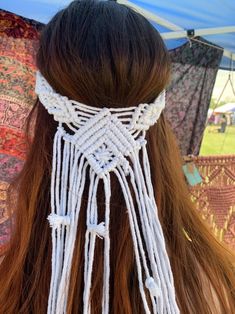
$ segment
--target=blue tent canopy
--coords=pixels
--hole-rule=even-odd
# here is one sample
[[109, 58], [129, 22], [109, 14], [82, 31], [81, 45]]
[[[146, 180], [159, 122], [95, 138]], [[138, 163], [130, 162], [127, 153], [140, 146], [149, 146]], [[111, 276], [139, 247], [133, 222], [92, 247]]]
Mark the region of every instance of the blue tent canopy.
[[[169, 49], [177, 47], [185, 43], [188, 39], [186, 30], [194, 30], [193, 34], [201, 36], [215, 45], [217, 45], [224, 49], [224, 56], [221, 63], [221, 68], [229, 69], [234, 66], [230, 60], [235, 60], [235, 0], [195, 0], [191, 1], [185, 0], [166, 0], [162, 1], [152, 0], [118, 0], [118, 2], [128, 4], [134, 7], [147, 17], [162, 34], [166, 44]], [[45, 23], [60, 9], [72, 1], [66, 0], [24, 0], [18, 1], [0, 0], [0, 8], [10, 11], [19, 15]]]

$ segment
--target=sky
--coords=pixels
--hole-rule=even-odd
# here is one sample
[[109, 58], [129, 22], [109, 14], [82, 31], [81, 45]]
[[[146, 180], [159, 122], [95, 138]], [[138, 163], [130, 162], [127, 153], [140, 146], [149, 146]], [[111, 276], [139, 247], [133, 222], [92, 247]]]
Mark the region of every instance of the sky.
[[[224, 88], [229, 76], [230, 75], [233, 85], [235, 91], [235, 70], [232, 74], [230, 71], [223, 70], [219, 70], [217, 76], [213, 92], [212, 97], [213, 98], [217, 100], [220, 96], [222, 92], [223, 88]], [[231, 84], [228, 84], [223, 93], [221, 99], [221, 101], [231, 102], [235, 102], [235, 96], [233, 93], [232, 89]]]

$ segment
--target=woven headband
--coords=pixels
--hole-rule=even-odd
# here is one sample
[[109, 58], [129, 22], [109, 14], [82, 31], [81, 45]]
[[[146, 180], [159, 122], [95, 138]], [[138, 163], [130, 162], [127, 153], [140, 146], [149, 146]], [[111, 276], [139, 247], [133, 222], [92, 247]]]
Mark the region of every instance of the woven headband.
[[[175, 291], [172, 273], [162, 230], [158, 216], [151, 179], [150, 166], [146, 148], [145, 133], [158, 119], [165, 105], [165, 94], [164, 90], [152, 104], [141, 104], [135, 107], [121, 108], [98, 108], [86, 105], [69, 99], [55, 92], [42, 75], [38, 71], [36, 79], [36, 91], [42, 104], [59, 124], [54, 139], [51, 184], [51, 212], [48, 218], [52, 231], [52, 271], [47, 314], [66, 314], [72, 263], [80, 210], [87, 174], [89, 174], [89, 181], [84, 254], [85, 259], [84, 274], [83, 314], [91, 314], [90, 296], [92, 281], [92, 275], [95, 271], [94, 266], [94, 254], [97, 236], [104, 241], [104, 260], [102, 314], [109, 314], [110, 249], [111, 244], [109, 235], [110, 221], [110, 200], [112, 189], [110, 172], [116, 176], [120, 184], [127, 209], [135, 256], [140, 294], [146, 314], [174, 314], [179, 313], [175, 298]], [[102, 222], [98, 216], [97, 191], [99, 183], [103, 185], [105, 200], [105, 216]], [[148, 302], [148, 293], [152, 302]]]

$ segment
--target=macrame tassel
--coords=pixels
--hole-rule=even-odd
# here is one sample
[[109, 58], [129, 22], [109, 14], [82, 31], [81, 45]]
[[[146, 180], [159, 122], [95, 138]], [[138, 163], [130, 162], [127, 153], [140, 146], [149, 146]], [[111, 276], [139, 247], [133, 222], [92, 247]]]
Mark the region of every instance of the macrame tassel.
[[[54, 138], [53, 157], [51, 184], [51, 213], [48, 217], [52, 230], [52, 272], [49, 297], [48, 302], [48, 314], [61, 314], [66, 313], [67, 299], [72, 262], [73, 252], [76, 236], [77, 226], [82, 196], [84, 188], [87, 163], [81, 153], [76, 149], [74, 144], [68, 141], [62, 127], [60, 125]], [[63, 148], [63, 156], [62, 153], [62, 146]]]
[[141, 261], [142, 260], [145, 272], [148, 276], [150, 276], [147, 264], [145, 253], [141, 239], [140, 231], [137, 227], [138, 223], [134, 205], [130, 189], [129, 188], [127, 179], [121, 167], [118, 167], [118, 169], [114, 171], [118, 179], [122, 189], [128, 211], [131, 232], [132, 234], [133, 243], [136, 259], [137, 270], [139, 285], [140, 292], [142, 299], [145, 311], [146, 314], [151, 314], [148, 304], [146, 296], [145, 291], [142, 268]]
[[[143, 142], [142, 154], [143, 156], [144, 172], [140, 163], [139, 153], [136, 151], [129, 155], [133, 166], [129, 168], [132, 187], [134, 191], [138, 209], [140, 224], [139, 224], [136, 213], [137, 208], [134, 207], [131, 192], [125, 175], [121, 166], [115, 172], [118, 178], [122, 188], [128, 210], [129, 218], [133, 240], [136, 258], [140, 291], [145, 309], [145, 313], [150, 313], [152, 308], [154, 313], [158, 314], [167, 313], [175, 314], [179, 312], [175, 299], [174, 283], [169, 261], [166, 251], [164, 238], [161, 226], [157, 214], [157, 206], [153, 201], [153, 190], [150, 176], [149, 163], [145, 149], [145, 143]], [[150, 309], [144, 290], [144, 285], [149, 291], [152, 305]], [[145, 251], [144, 246], [146, 247], [148, 256]], [[141, 236], [143, 233], [144, 243]], [[150, 269], [148, 266], [148, 260], [150, 264]], [[144, 276], [146, 279], [144, 284]]]
[[94, 256], [95, 245], [96, 237], [103, 239], [104, 237], [104, 279], [102, 307], [102, 314], [108, 314], [109, 310], [109, 288], [110, 266], [110, 256], [109, 258], [110, 250], [110, 240], [108, 230], [109, 230], [110, 210], [110, 197], [111, 193], [110, 188], [110, 179], [109, 174], [102, 177], [103, 181], [105, 196], [105, 221], [98, 224], [97, 201], [97, 190], [100, 179], [91, 168], [90, 173], [90, 182], [88, 203], [87, 212], [87, 228], [85, 240], [85, 255], [84, 278], [84, 288], [83, 301], [84, 305], [83, 312], [85, 314], [89, 314], [91, 309], [90, 304], [90, 295], [92, 272], [93, 268]]
[[[143, 170], [141, 166], [138, 149], [134, 149], [129, 155], [131, 160], [132, 167], [127, 168], [126, 164], [121, 163], [113, 170], [119, 180], [126, 202], [135, 252], [138, 275], [139, 287], [146, 314], [157, 314], [170, 313], [175, 314], [179, 313], [175, 300], [174, 284], [161, 227], [157, 214], [157, 207], [154, 201], [153, 192], [150, 175], [150, 168], [144, 140], [140, 138], [139, 142], [142, 146]], [[48, 314], [66, 314], [68, 293], [74, 247], [82, 195], [84, 189], [86, 172], [88, 165], [84, 156], [60, 126], [54, 138], [54, 147], [51, 192], [51, 203], [52, 211], [48, 218], [52, 229], [52, 242], [53, 246], [52, 259], [52, 271], [51, 286], [48, 307]], [[109, 230], [111, 189], [109, 172], [99, 175], [90, 167], [90, 178], [89, 195], [87, 211], [87, 228], [85, 240], [84, 290], [83, 299], [84, 304], [83, 313], [87, 314], [91, 313], [90, 296], [96, 237], [104, 238], [104, 278], [102, 308], [102, 314], [109, 314], [110, 243]], [[105, 196], [105, 221], [98, 224], [97, 201], [97, 189], [101, 179], [103, 183]], [[127, 177], [128, 175], [138, 204], [136, 209], [134, 205]], [[146, 288], [150, 291], [151, 306], [147, 303]], [[124, 137], [120, 136], [123, 142], [127, 141]]]
[[[148, 205], [149, 211], [147, 211], [149, 217], [149, 221], [152, 222], [154, 238], [158, 240], [154, 242], [157, 243], [159, 242], [162, 243], [162, 251], [160, 256], [162, 260], [161, 262], [163, 266], [165, 266], [169, 276], [170, 281], [169, 279], [170, 284], [169, 288], [171, 291], [172, 298], [170, 299], [171, 303], [171, 307], [174, 308], [175, 312], [179, 314], [179, 310], [177, 305], [175, 301], [175, 296], [174, 281], [172, 272], [169, 259], [168, 257], [161, 225], [159, 220], [157, 216], [157, 206], [155, 200], [152, 183], [150, 170], [150, 166], [147, 152], [146, 147], [146, 145], [144, 145], [142, 150], [143, 156], [144, 171], [144, 175], [146, 179], [147, 186], [149, 191], [149, 195], [147, 198]], [[161, 232], [157, 232], [158, 229]]]
[[[145, 229], [144, 236], [152, 273], [157, 285], [160, 286], [162, 294], [162, 303], [164, 304], [163, 311], [171, 313], [178, 313], [179, 311], [175, 299], [175, 295], [173, 278], [169, 260], [167, 253], [162, 229], [157, 214], [157, 207], [154, 196], [152, 199], [152, 206], [149, 206], [150, 195], [148, 195], [148, 190], [152, 190], [152, 185], [149, 177], [148, 179], [149, 173], [143, 173], [140, 161], [139, 155], [136, 151], [133, 155], [133, 167], [134, 171], [131, 180], [134, 189], [136, 193], [137, 202], [141, 219], [142, 230]], [[147, 159], [142, 161], [148, 166], [149, 162], [146, 153], [142, 155]], [[146, 181], [148, 188], [146, 186]]]
[[104, 278], [103, 293], [102, 310], [102, 314], [108, 314], [109, 312], [109, 290], [110, 268], [110, 238], [109, 234], [110, 216], [110, 206], [111, 190], [110, 177], [109, 172], [107, 175], [103, 177], [104, 190], [105, 194], [105, 222], [106, 232], [104, 238]]
[[62, 163], [58, 161], [61, 159], [60, 153], [61, 155], [61, 140], [62, 134], [58, 131], [57, 131], [54, 138], [53, 151], [52, 169], [51, 182], [51, 213], [48, 218], [50, 225], [52, 229], [52, 270], [50, 287], [50, 291], [48, 303], [48, 313], [52, 313], [55, 309], [55, 305], [57, 288], [57, 284], [56, 275], [58, 272], [59, 267], [58, 262], [61, 262], [57, 258], [59, 251], [58, 245], [58, 241], [60, 233], [61, 225], [58, 221], [59, 213], [59, 209], [57, 209], [58, 203], [56, 196], [58, 177], [58, 173], [60, 172], [59, 168]]
[[92, 274], [95, 246], [96, 237], [97, 235], [101, 236], [102, 230], [98, 233], [97, 222], [98, 218], [97, 209], [97, 190], [99, 181], [99, 177], [97, 177], [94, 171], [90, 168], [90, 179], [89, 194], [87, 210], [87, 220], [86, 218], [87, 229], [85, 237], [85, 254], [84, 277], [84, 287], [83, 302], [84, 306], [83, 309], [83, 313], [86, 314], [90, 313], [90, 294]]
[[[146, 147], [145, 134], [149, 127], [155, 124], [165, 105], [165, 94], [164, 90], [152, 104], [140, 104], [136, 107], [122, 108], [98, 108], [86, 105], [69, 99], [55, 92], [41, 74], [37, 72], [36, 90], [43, 105], [59, 124], [54, 140], [51, 182], [51, 213], [48, 218], [52, 229], [52, 270], [47, 314], [66, 314], [72, 263], [79, 216], [87, 172], [89, 167], [89, 194], [88, 198], [84, 255], [85, 253], [84, 277], [83, 314], [91, 314], [91, 288], [95, 248], [97, 237], [104, 241], [104, 262], [103, 285], [102, 314], [109, 314], [110, 244], [109, 228], [110, 220], [110, 200], [111, 194], [110, 173], [113, 172], [117, 177], [122, 189], [127, 208], [137, 268], [139, 289], [143, 304], [145, 314], [178, 314], [179, 310], [176, 303], [173, 277], [167, 252], [163, 233], [158, 215], [151, 178], [151, 172]], [[99, 222], [97, 203], [97, 192], [99, 184], [103, 184], [105, 199], [105, 216], [103, 222]], [[63, 125], [75, 134], [71, 135], [63, 129]]]

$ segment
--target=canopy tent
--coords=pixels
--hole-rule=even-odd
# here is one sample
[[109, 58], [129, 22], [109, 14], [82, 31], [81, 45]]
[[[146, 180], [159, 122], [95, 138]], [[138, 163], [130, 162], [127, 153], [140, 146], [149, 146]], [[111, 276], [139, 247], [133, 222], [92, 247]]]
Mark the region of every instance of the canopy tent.
[[[189, 39], [194, 40], [193, 36], [201, 36], [220, 48], [217, 49], [224, 49], [224, 55], [220, 67], [227, 69], [234, 69], [232, 60], [235, 60], [235, 0], [196, 0], [192, 1], [182, 0], [177, 0], [173, 1], [169, 0], [160, 1], [154, 0], [116, 0], [119, 2], [132, 6], [148, 18], [160, 32], [165, 40], [166, 44], [169, 49], [179, 47]], [[45, 23], [60, 9], [72, 1], [68, 0], [24, 0], [18, 1], [0, 0], [0, 8], [7, 10], [25, 17]]]
[[235, 103], [228, 103], [215, 109], [214, 112], [219, 113], [228, 113], [235, 112]]

